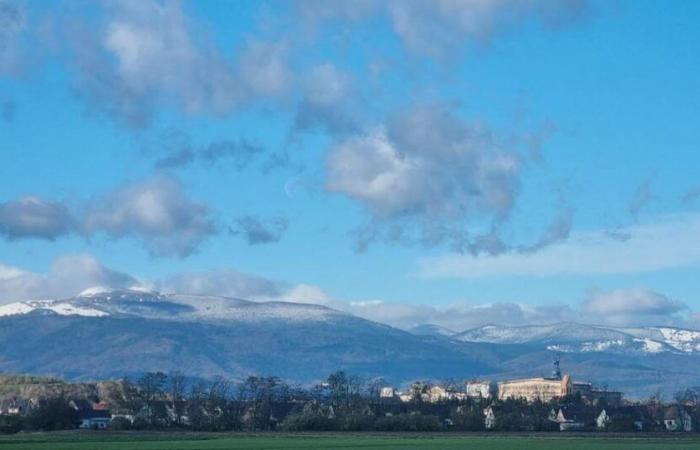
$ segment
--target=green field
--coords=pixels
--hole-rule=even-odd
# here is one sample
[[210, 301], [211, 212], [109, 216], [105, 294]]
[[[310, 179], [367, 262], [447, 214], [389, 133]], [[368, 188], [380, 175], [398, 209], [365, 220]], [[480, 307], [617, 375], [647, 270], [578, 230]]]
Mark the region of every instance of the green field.
[[351, 435], [347, 434], [309, 435], [270, 435], [160, 434], [59, 433], [53, 434], [31, 434], [0, 437], [0, 450], [199, 450], [252, 449], [405, 449], [440, 449], [511, 450], [544, 449], [578, 450], [661, 449], [700, 449], [700, 437], [673, 436], [667, 437], [608, 437], [596, 435], [586, 436], [517, 436], [421, 435]]

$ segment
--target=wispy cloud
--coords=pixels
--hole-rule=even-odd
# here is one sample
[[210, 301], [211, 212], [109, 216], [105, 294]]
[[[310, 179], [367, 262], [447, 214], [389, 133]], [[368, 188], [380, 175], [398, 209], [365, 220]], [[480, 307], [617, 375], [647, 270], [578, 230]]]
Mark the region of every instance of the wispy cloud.
[[638, 218], [640, 212], [655, 198], [651, 188], [651, 180], [647, 179], [642, 182], [636, 189], [633, 197], [628, 206], [628, 211], [635, 219]]
[[234, 226], [231, 227], [230, 232], [234, 235], [242, 234], [245, 238], [249, 245], [254, 245], [274, 243], [280, 241], [289, 224], [287, 219], [283, 217], [277, 217], [265, 220], [255, 216], [244, 216], [237, 219]]
[[393, 31], [406, 48], [416, 54], [442, 60], [448, 60], [463, 52], [466, 44], [485, 46], [498, 36], [529, 23], [539, 23], [550, 29], [556, 29], [587, 16], [592, 8], [587, 0], [563, 0], [555, 2], [540, 0], [521, 1], [515, 0], [484, 1], [480, 0], [436, 0], [432, 1], [412, 0], [388, 0], [384, 1], [358, 0], [303, 0], [297, 2], [302, 18], [313, 24], [328, 20], [356, 21], [379, 14], [384, 15], [392, 25]]
[[682, 199], [683, 203], [689, 204], [694, 202], [695, 201], [699, 198], [700, 198], [700, 186], [697, 186], [690, 189], [683, 194]]
[[144, 147], [143, 152], [146, 156], [155, 156], [154, 166], [159, 169], [167, 169], [182, 168], [198, 164], [209, 166], [222, 162], [230, 162], [235, 170], [244, 170], [257, 155], [265, 151], [261, 144], [244, 138], [215, 140], [204, 145], [194, 145], [187, 133], [170, 130], [162, 135], [157, 144]]
[[700, 264], [700, 247], [694, 244], [700, 234], [700, 214], [667, 216], [654, 223], [642, 224], [619, 230], [626, 238], [622, 240], [612, 238], [603, 230], [573, 232], [567, 241], [553, 245], [533, 254], [507, 253], [495, 256], [448, 255], [423, 259], [418, 262], [417, 276], [428, 278], [474, 278], [520, 276], [546, 277], [563, 275], [572, 276], [583, 276], [634, 273], [641, 273]]

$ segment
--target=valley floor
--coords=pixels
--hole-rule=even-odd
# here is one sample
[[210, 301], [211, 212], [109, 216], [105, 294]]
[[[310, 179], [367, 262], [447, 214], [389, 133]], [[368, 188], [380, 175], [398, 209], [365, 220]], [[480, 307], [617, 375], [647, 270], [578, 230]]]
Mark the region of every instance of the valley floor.
[[638, 450], [700, 450], [700, 435], [641, 436], [637, 435], [559, 435], [555, 434], [537, 435], [526, 435], [430, 434], [424, 433], [408, 434], [258, 434], [136, 433], [116, 433], [66, 432], [62, 433], [31, 433], [0, 437], [0, 450], [215, 450], [258, 449], [274, 450], [281, 449], [382, 449], [387, 450], [416, 449], [518, 450], [564, 448], [568, 450], [616, 450], [621, 449]]

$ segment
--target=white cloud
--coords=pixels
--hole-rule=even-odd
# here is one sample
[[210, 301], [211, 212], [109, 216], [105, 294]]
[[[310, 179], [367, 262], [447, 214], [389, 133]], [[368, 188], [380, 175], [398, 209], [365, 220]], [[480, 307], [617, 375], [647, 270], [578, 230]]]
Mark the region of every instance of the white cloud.
[[84, 228], [86, 234], [104, 233], [112, 237], [118, 238], [131, 236], [141, 239], [152, 254], [158, 256], [186, 256], [195, 251], [202, 242], [216, 231], [207, 206], [190, 199], [181, 184], [176, 180], [167, 176], [161, 175], [141, 182], [124, 185], [112, 192], [93, 200], [85, 215]]
[[232, 67], [213, 42], [206, 39], [206, 33], [188, 18], [180, 2], [162, 2], [151, 0], [123, 0], [105, 4], [106, 16], [104, 21], [93, 20], [85, 22], [102, 24], [98, 29], [69, 30], [70, 47], [79, 75], [77, 90], [95, 110], [108, 114], [132, 126], [138, 127], [146, 125], [157, 106], [173, 105], [189, 113], [207, 112], [221, 114], [230, 111], [241, 99], [241, 91]]
[[621, 325], [658, 325], [671, 324], [678, 321], [677, 314], [688, 308], [683, 302], [667, 297], [648, 288], [633, 288], [629, 289], [621, 289], [604, 292], [598, 291], [592, 291], [582, 303], [582, 311], [586, 316], [608, 324]]
[[[392, 239], [408, 237], [407, 229], [417, 228], [422, 243], [432, 245], [448, 240], [457, 250], [476, 250], [475, 237], [467, 234], [466, 225], [475, 221], [496, 223], [508, 217], [513, 207], [520, 183], [521, 164], [517, 152], [503, 148], [489, 128], [458, 117], [453, 107], [441, 103], [420, 106], [394, 116], [387, 125], [379, 127], [370, 132], [349, 137], [336, 143], [329, 152], [327, 163], [327, 189], [350, 197], [367, 207], [374, 221], [373, 226], [361, 233], [361, 240], [370, 241], [383, 234], [392, 234]], [[398, 232], [384, 233], [381, 228], [386, 225], [393, 228]]]
[[52, 240], [74, 231], [75, 223], [74, 219], [66, 206], [59, 202], [48, 201], [34, 196], [28, 196], [11, 201], [0, 203], [0, 235], [8, 239], [37, 238]]
[[349, 132], [357, 128], [362, 109], [360, 95], [350, 75], [340, 70], [332, 63], [325, 63], [313, 67], [306, 78], [303, 87], [303, 96], [298, 107], [295, 119], [295, 129], [302, 130], [321, 128], [335, 134]]
[[140, 283], [129, 275], [109, 269], [104, 266], [94, 258], [88, 255], [66, 255], [55, 260], [50, 271], [44, 274], [25, 271], [11, 266], [0, 264], [0, 304], [10, 303], [15, 301], [71, 297], [88, 288], [96, 286], [107, 286], [113, 288], [126, 288]]
[[654, 223], [634, 226], [620, 230], [626, 239], [614, 239], [604, 230], [574, 232], [567, 241], [550, 246], [536, 253], [506, 253], [493, 256], [450, 255], [421, 259], [418, 264], [418, 276], [428, 278], [475, 278], [521, 276], [533, 276], [542, 277], [566, 275], [571, 276], [584, 276], [649, 272], [673, 268], [700, 265], [700, 246], [692, 245], [700, 234], [700, 215], [679, 215], [665, 217]]
[[537, 0], [389, 0], [382, 1], [362, 0], [299, 0], [297, 4], [302, 18], [315, 25], [320, 21], [331, 21], [335, 20], [356, 21], [382, 14], [391, 22], [393, 30], [405, 47], [416, 54], [441, 59], [445, 59], [461, 52], [471, 44], [486, 45], [497, 36], [530, 23], [541, 24], [549, 28], [557, 28], [584, 17], [590, 9], [589, 0], [561, 0], [557, 1]]
[[165, 292], [202, 295], [217, 295], [250, 300], [256, 300], [276, 298], [284, 293], [288, 288], [287, 284], [258, 276], [244, 273], [228, 268], [209, 271], [181, 273], [155, 283], [156, 287]]
[[559, 25], [578, 18], [587, 10], [587, 0], [562, 0], [553, 2], [545, 0], [436, 0], [429, 2], [418, 0], [397, 0], [389, 3], [389, 11], [393, 24], [394, 30], [408, 48], [420, 54], [440, 58], [447, 58], [450, 54], [463, 50], [465, 41], [487, 44], [497, 35], [530, 22], [538, 22], [550, 26]]
[[267, 97], [279, 97], [287, 94], [295, 82], [295, 76], [291, 68], [289, 59], [291, 50], [288, 43], [280, 41], [276, 42], [272, 41], [252, 40], [247, 41], [238, 61], [238, 68], [241, 82], [247, 86], [250, 94]]
[[488, 324], [515, 326], [553, 323], [571, 321], [593, 324], [617, 326], [671, 325], [690, 327], [699, 325], [698, 313], [689, 310], [684, 303], [644, 287], [603, 291], [592, 291], [579, 302], [568, 304], [563, 302], [538, 305], [519, 302], [480, 303], [473, 301], [461, 301], [440, 305], [372, 300], [342, 300], [335, 298], [318, 286], [303, 283], [295, 284], [237, 271], [231, 268], [178, 274], [159, 280], [138, 280], [132, 276], [106, 267], [89, 255], [68, 255], [57, 259], [48, 273], [34, 273], [0, 263], [0, 304], [21, 300], [71, 297], [90, 287], [98, 286], [108, 289], [121, 289], [136, 286], [149, 286], [166, 293], [217, 295], [256, 301], [281, 301], [319, 304], [374, 321], [405, 329], [424, 324], [434, 324], [456, 331], [462, 331]]
[[329, 156], [328, 188], [359, 200], [368, 206], [375, 215], [381, 218], [408, 215], [424, 215], [437, 218], [457, 218], [480, 212], [497, 216], [506, 216], [512, 207], [519, 180], [519, 161], [515, 153], [500, 150], [489, 129], [467, 123], [456, 117], [451, 109], [441, 105], [430, 105], [396, 116], [387, 130], [381, 128], [370, 133], [342, 141], [333, 148]]

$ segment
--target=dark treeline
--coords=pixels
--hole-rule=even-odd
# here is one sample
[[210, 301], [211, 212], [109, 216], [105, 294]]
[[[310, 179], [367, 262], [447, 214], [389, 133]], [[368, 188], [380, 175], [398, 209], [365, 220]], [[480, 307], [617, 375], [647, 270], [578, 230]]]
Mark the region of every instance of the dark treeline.
[[[309, 388], [287, 384], [277, 377], [250, 377], [242, 382], [236, 383], [223, 379], [193, 382], [180, 373], [165, 374], [157, 372], [147, 374], [136, 380], [123, 379], [112, 384], [107, 396], [111, 417], [110, 429], [119, 430], [154, 430], [177, 429], [201, 431], [482, 431], [486, 429], [485, 412], [488, 408], [498, 412], [498, 420], [488, 428], [497, 431], [552, 431], [560, 429], [551, 416], [558, 408], [584, 406], [580, 396], [572, 396], [547, 403], [536, 401], [465, 398], [428, 403], [417, 394], [411, 401], [380, 397], [381, 388], [387, 384], [380, 380], [367, 380], [341, 372], [332, 373], [324, 382]], [[42, 401], [26, 415], [0, 416], [0, 432], [16, 432], [22, 430], [51, 430], [75, 428], [81, 423], [78, 412], [70, 406], [70, 399], [60, 396]], [[696, 426], [700, 420], [700, 389], [679, 393], [673, 404], [682, 405], [691, 415]], [[653, 397], [641, 405], [655, 421], [658, 430], [663, 430], [664, 410], [668, 405]], [[635, 431], [632, 418], [621, 414], [606, 429], [614, 431]], [[606, 405], [598, 404], [595, 411], [601, 411]], [[596, 429], [592, 421], [585, 429]]]

